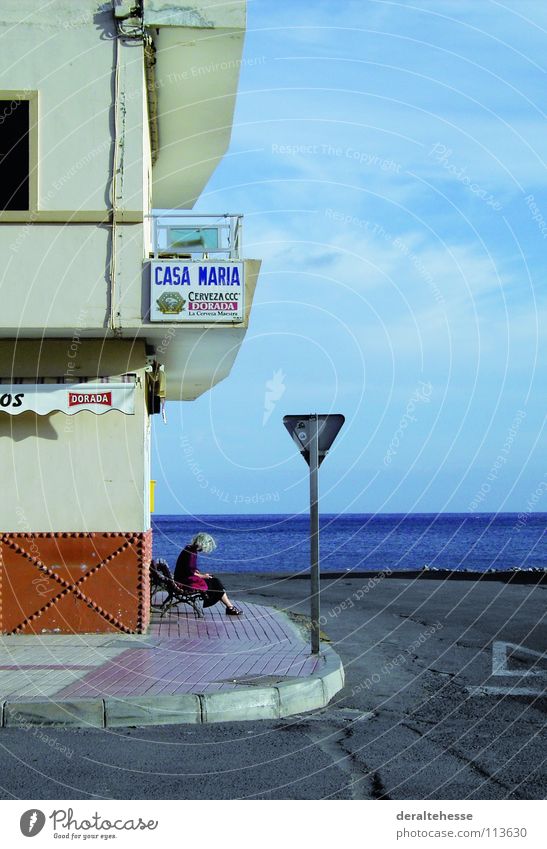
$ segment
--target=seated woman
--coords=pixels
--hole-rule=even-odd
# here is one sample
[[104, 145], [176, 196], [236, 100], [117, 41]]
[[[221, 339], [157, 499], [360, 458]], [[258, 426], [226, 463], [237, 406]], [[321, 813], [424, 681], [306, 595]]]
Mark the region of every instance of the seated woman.
[[232, 616], [240, 616], [244, 613], [234, 606], [228, 597], [223, 585], [219, 579], [208, 573], [202, 573], [198, 571], [197, 566], [198, 553], [202, 552], [206, 554], [213, 552], [217, 547], [215, 540], [209, 534], [199, 533], [193, 538], [192, 542], [182, 550], [177, 560], [173, 579], [184, 586], [203, 591], [204, 600], [203, 608], [211, 607], [219, 601], [226, 607], [226, 614]]

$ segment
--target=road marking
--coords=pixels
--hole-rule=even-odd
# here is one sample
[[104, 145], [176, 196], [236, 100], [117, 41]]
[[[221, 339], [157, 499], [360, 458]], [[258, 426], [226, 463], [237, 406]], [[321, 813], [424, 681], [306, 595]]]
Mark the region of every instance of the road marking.
[[[545, 662], [547, 658], [545, 654], [514, 643], [502, 641], [495, 641], [492, 646], [492, 676], [499, 677], [521, 678], [528, 677], [543, 678], [547, 677], [547, 669], [528, 668], [530, 669], [508, 669], [508, 658], [518, 653], [522, 662], [522, 655], [532, 659], [531, 665], [535, 667], [540, 662]], [[480, 695], [527, 696], [542, 697], [545, 693], [538, 680], [538, 688], [513, 686], [509, 681], [507, 684], [470, 686], [466, 687], [469, 694], [473, 696]]]
[[547, 676], [547, 669], [508, 669], [508, 665], [507, 648], [511, 649], [510, 655], [518, 651], [519, 654], [534, 658], [534, 666], [538, 664], [538, 659], [545, 661], [547, 656], [540, 652], [515, 644], [509, 642], [495, 641], [492, 647], [492, 675], [499, 676], [526, 677], [524, 676]]
[[539, 697], [544, 695], [544, 691], [523, 687], [516, 687], [512, 688], [509, 686], [504, 687], [502, 686], [468, 686], [466, 689], [470, 695], [497, 695], [528, 696], [534, 696]]

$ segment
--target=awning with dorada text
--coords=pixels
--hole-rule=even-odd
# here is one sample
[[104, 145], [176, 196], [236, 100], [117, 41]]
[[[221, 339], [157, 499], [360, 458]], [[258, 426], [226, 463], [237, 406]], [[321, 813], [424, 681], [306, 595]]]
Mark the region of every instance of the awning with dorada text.
[[106, 378], [99, 381], [80, 381], [76, 383], [57, 383], [53, 382], [29, 383], [20, 379], [10, 383], [0, 382], [0, 412], [15, 415], [30, 411], [40, 415], [45, 415], [58, 411], [68, 415], [74, 415], [84, 410], [99, 415], [115, 410], [130, 415], [134, 413], [135, 379], [133, 375], [130, 380], [117, 380], [112, 382]]

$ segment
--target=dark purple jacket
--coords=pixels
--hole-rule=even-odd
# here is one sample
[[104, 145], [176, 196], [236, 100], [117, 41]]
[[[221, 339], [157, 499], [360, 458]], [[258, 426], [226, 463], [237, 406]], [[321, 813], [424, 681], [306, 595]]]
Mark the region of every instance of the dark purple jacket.
[[177, 582], [187, 587], [199, 590], [208, 591], [208, 586], [205, 579], [196, 575], [197, 565], [197, 551], [195, 547], [189, 545], [182, 550], [179, 556], [175, 567], [174, 578]]

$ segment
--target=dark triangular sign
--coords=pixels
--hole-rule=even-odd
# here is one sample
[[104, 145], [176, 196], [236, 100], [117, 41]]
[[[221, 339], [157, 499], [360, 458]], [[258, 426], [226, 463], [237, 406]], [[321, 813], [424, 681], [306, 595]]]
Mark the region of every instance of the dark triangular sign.
[[[341, 414], [317, 414], [318, 426], [319, 466], [331, 447], [345, 421], [345, 417]], [[310, 420], [315, 417], [314, 414], [304, 414], [302, 415], [286, 415], [283, 419], [283, 423], [309, 465], [310, 459], [309, 443], [310, 439]]]

